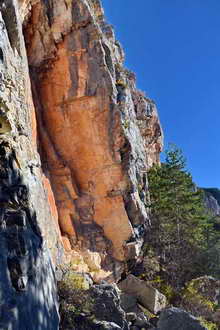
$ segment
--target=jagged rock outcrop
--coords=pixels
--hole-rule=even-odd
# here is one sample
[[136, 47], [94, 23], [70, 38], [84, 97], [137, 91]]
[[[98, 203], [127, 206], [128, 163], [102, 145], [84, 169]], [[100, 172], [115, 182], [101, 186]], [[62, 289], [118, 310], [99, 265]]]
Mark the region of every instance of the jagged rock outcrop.
[[128, 259], [136, 259], [140, 253], [144, 235], [150, 221], [146, 206], [148, 201], [147, 170], [152, 164], [158, 162], [163, 138], [155, 104], [135, 87], [135, 75], [123, 67], [124, 54], [120, 45], [116, 40], [111, 26], [106, 23], [99, 0], [2, 0], [0, 4], [0, 214], [1, 257], [0, 262], [0, 292], [1, 296], [0, 315], [0, 329], [57, 329], [59, 320], [55, 276], [62, 278], [63, 271], [70, 269], [90, 273], [95, 281], [105, 278], [109, 281], [119, 280]]
[[[61, 0], [55, 1], [35, 1], [30, 7], [21, 7], [21, 13], [28, 12], [28, 17], [24, 16], [24, 32], [31, 75], [33, 95], [37, 116], [41, 156], [44, 164], [44, 171], [51, 184], [57, 207], [59, 224], [67, 259], [74, 263], [76, 252], [81, 260], [80, 267], [89, 270], [97, 280], [101, 278], [119, 278], [122, 271], [124, 261], [138, 256], [143, 239], [143, 234], [150, 220], [145, 207], [148, 198], [146, 169], [153, 163], [158, 162], [162, 144], [162, 133], [154, 103], [135, 88], [135, 75], [123, 68], [123, 51], [115, 39], [113, 30], [105, 21], [99, 1], [85, 0], [75, 2]], [[91, 269], [90, 264], [95, 259], [96, 267]]]

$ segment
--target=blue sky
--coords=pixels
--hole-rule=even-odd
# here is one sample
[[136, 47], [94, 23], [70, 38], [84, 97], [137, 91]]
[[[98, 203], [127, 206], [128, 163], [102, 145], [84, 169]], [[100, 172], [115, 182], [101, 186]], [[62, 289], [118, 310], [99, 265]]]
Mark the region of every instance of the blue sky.
[[126, 53], [126, 66], [137, 74], [137, 86], [156, 102], [165, 135], [165, 144], [172, 142], [182, 149], [187, 160], [188, 168], [192, 174], [194, 180], [199, 186], [220, 188], [220, 173], [219, 169], [220, 161], [220, 39], [220, 0], [102, 0], [108, 22], [114, 25], [117, 38], [121, 43]]

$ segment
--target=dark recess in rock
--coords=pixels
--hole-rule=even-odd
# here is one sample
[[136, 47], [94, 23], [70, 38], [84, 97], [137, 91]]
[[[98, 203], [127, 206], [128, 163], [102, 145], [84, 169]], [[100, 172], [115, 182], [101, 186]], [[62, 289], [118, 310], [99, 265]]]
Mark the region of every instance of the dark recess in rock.
[[49, 26], [52, 26], [53, 20], [53, 1], [49, 0], [43, 0], [43, 4], [44, 2], [47, 18], [48, 18]]
[[111, 52], [109, 48], [106, 44], [103, 43], [102, 45], [104, 49], [105, 53], [105, 58], [106, 64], [109, 70], [112, 75], [114, 74], [114, 70], [111, 54]]
[[0, 8], [2, 15], [6, 28], [10, 42], [12, 48], [17, 50], [20, 55], [20, 46], [19, 27], [20, 25], [17, 19], [17, 16], [16, 11], [17, 5], [14, 0], [5, 0], [0, 4]]
[[0, 47], [0, 60], [3, 64], [4, 60], [4, 56], [3, 51]]

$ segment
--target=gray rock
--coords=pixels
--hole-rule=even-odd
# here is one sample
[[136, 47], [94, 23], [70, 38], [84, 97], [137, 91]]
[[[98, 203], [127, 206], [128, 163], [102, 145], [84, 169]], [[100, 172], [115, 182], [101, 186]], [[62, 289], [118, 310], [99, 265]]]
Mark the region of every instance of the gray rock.
[[157, 326], [157, 330], [206, 330], [206, 328], [200, 324], [200, 322], [193, 316], [189, 313], [185, 311], [178, 308], [173, 307], [164, 310], [161, 312], [159, 320]]
[[147, 321], [145, 321], [138, 319], [139, 320], [135, 321], [134, 326], [138, 327], [140, 329], [147, 329], [151, 328], [151, 324]]
[[213, 194], [212, 190], [217, 191], [219, 190], [215, 188], [206, 188], [208, 189], [203, 188], [204, 192], [205, 192], [204, 201], [205, 205], [209, 212], [210, 212], [215, 216], [219, 216], [220, 214], [220, 205], [218, 200], [217, 200]]
[[153, 313], [155, 314], [162, 309], [166, 307], [166, 297], [162, 294], [156, 289], [150, 286], [144, 281], [143, 281], [132, 275], [129, 275], [127, 278], [118, 284], [119, 288], [125, 293], [131, 295], [132, 295], [137, 298], [138, 302], [143, 306], [148, 309]]
[[121, 303], [121, 305], [123, 309], [124, 310], [128, 313], [132, 312], [136, 313], [137, 311], [137, 297], [136, 297], [132, 295], [123, 293], [123, 295], [122, 293], [120, 297]]
[[74, 289], [72, 284], [68, 281], [67, 283], [63, 282], [59, 283], [60, 292], [60, 304], [61, 320], [60, 329], [69, 330], [114, 329], [119, 329], [128, 330], [129, 328], [125, 313], [120, 306], [119, 291], [116, 285], [95, 285], [85, 290]]
[[112, 321], [119, 325], [122, 329], [128, 329], [127, 321], [126, 320], [126, 316], [120, 305], [120, 302], [119, 295], [118, 291], [114, 285], [110, 286], [108, 286], [105, 288], [101, 287], [101, 288], [97, 285], [91, 288], [91, 294], [95, 302], [93, 309], [93, 312], [97, 319], [106, 321], [110, 322]]
[[56, 330], [59, 326], [58, 304], [56, 283], [54, 269], [43, 232], [50, 232], [52, 246], [56, 246], [57, 240], [54, 225], [49, 225], [51, 218], [49, 207], [42, 183], [41, 173], [39, 168], [39, 156], [33, 144], [32, 135], [32, 123], [33, 109], [31, 103], [31, 94], [26, 54], [17, 0], [1, 0], [0, 5], [0, 298], [0, 330], [22, 330], [26, 329], [35, 330]]
[[144, 313], [140, 313], [137, 315], [137, 319], [133, 322], [133, 325], [139, 327], [141, 329], [148, 329], [152, 327], [152, 325], [148, 320], [146, 316], [145, 317]]
[[99, 321], [101, 322], [96, 322], [95, 324], [95, 328], [93, 329], [108, 330], [115, 330], [120, 329], [122, 328], [113, 322]]
[[156, 327], [159, 319], [157, 318], [159, 317], [152, 317], [154, 318], [150, 318], [149, 322], [152, 323], [150, 324]]
[[207, 197], [206, 195], [205, 203], [206, 207], [215, 215], [220, 215], [220, 207], [217, 201], [213, 196], [209, 195]]
[[120, 326], [113, 322], [101, 321], [95, 319], [93, 320], [89, 319], [84, 315], [81, 314], [74, 319], [74, 324], [72, 324], [70, 328], [67, 329], [76, 330], [117, 330], [122, 329]]

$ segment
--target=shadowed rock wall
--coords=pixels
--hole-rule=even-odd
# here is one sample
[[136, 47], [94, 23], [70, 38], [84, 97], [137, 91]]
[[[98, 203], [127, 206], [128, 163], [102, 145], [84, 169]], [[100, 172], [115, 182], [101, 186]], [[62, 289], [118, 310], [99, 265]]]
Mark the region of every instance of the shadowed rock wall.
[[[0, 298], [0, 329], [20, 329], [57, 329], [59, 321], [54, 270], [48, 248], [56, 244], [59, 228], [52, 218], [46, 194], [42, 182], [41, 164], [36, 149], [36, 136], [34, 107], [33, 106], [28, 73], [28, 68], [20, 19], [17, 6], [17, 1], [1, 1], [0, 8]], [[58, 261], [57, 250], [52, 256]], [[46, 235], [48, 238], [50, 233], [50, 242], [47, 242]]]

